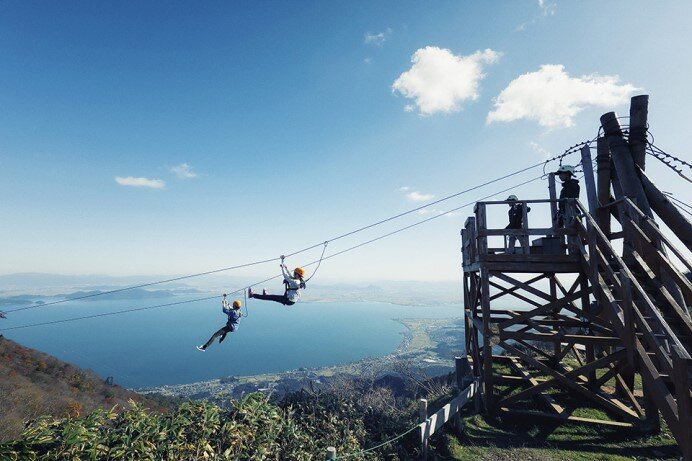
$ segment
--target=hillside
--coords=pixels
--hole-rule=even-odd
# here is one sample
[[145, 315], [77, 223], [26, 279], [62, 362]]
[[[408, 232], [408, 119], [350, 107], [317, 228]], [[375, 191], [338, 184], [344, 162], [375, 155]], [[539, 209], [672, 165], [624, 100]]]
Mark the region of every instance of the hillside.
[[165, 400], [156, 400], [155, 396], [143, 396], [116, 385], [108, 384], [93, 372], [84, 370], [46, 354], [20, 345], [0, 335], [0, 442], [16, 438], [21, 432], [26, 422], [44, 414], [56, 417], [79, 417], [90, 413], [97, 408], [109, 409], [115, 406], [128, 407], [128, 401], [132, 400], [154, 411], [160, 411], [166, 408]]

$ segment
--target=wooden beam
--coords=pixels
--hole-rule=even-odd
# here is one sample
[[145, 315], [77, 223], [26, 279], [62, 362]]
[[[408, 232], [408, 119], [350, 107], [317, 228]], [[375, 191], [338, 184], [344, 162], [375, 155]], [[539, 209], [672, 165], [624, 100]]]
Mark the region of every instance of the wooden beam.
[[504, 408], [500, 408], [500, 413], [510, 416], [515, 416], [524, 418], [529, 417], [547, 418], [564, 422], [570, 422], [578, 424], [585, 424], [598, 425], [619, 428], [631, 428], [635, 427], [632, 423], [628, 423], [608, 420], [602, 420], [572, 416], [562, 416], [539, 412], [520, 410], [514, 410], [502, 407]]
[[610, 112], [601, 116], [600, 120], [604, 131], [617, 172], [620, 184], [624, 195], [635, 199], [635, 202], [646, 215], [653, 218], [653, 215], [640, 181], [637, 175], [634, 162], [629, 147], [623, 138], [623, 134], [615, 112]]
[[630, 422], [635, 423], [639, 423], [638, 415], [634, 412], [626, 407], [622, 407], [614, 403], [610, 400], [594, 392], [563, 374], [546, 366], [537, 360], [508, 345], [505, 341], [502, 346], [522, 357], [523, 361], [527, 362], [544, 373], [555, 378], [564, 386], [581, 394], [585, 397], [597, 403], [606, 410]]
[[615, 346], [622, 346], [622, 339], [618, 337], [592, 336], [586, 335], [560, 334], [536, 333], [524, 332], [508, 331], [500, 331], [500, 339], [511, 339], [528, 341], [549, 342], [553, 343], [570, 342], [578, 344], [589, 344], [598, 345], [602, 347]]
[[552, 301], [538, 308], [529, 311], [523, 312], [521, 314], [514, 318], [499, 324], [500, 329], [504, 329], [512, 325], [519, 323], [536, 316], [541, 315], [546, 315], [546, 313], [558, 307], [561, 307], [573, 300], [577, 299], [581, 296], [582, 292], [580, 289], [580, 291], [563, 298]]
[[[564, 408], [557, 403], [552, 397], [546, 394], [541, 394], [537, 397], [543, 401], [547, 409], [556, 415], [560, 415], [564, 413]], [[515, 359], [511, 361], [511, 366], [526, 379], [532, 386], [536, 386], [540, 384], [538, 380], [532, 377], [519, 361]]]
[[[623, 358], [625, 352], [619, 351], [604, 357], [600, 358], [577, 369], [569, 371], [569, 372], [563, 375], [569, 379], [574, 379], [583, 374], [587, 374], [593, 370], [604, 367], [613, 362]], [[536, 393], [542, 392], [559, 384], [558, 379], [554, 377], [539, 383], [534, 384], [533, 387], [511, 396], [498, 403], [508, 405], [523, 400], [530, 397]]]
[[593, 170], [590, 148], [588, 144], [584, 144], [581, 149], [582, 169], [583, 167], [585, 186], [586, 187], [589, 212], [595, 217], [599, 206], [597, 197], [597, 193]]
[[649, 95], [638, 95], [631, 98], [628, 141], [630, 150], [635, 164], [644, 171], [645, 167], [647, 141], [647, 132], [648, 126], [647, 122], [648, 116], [648, 105]]
[[541, 304], [531, 299], [519, 294], [515, 292], [519, 287], [513, 287], [509, 289], [498, 284], [490, 280], [489, 285], [502, 291], [490, 297], [491, 301], [499, 298], [507, 294], [512, 296], [536, 307], [542, 306]]
[[600, 206], [596, 216], [599, 226], [608, 236], [611, 232], [610, 214], [617, 210], [611, 207], [605, 208], [606, 203], [612, 202], [612, 197], [610, 189], [610, 184], [611, 178], [610, 167], [611, 161], [610, 154], [606, 139], [600, 136], [597, 140], [597, 195]]

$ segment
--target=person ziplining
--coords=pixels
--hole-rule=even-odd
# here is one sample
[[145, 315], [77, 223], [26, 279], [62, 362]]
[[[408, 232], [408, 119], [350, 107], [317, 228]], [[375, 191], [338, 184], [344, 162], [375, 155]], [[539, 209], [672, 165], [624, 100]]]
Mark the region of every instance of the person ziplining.
[[223, 294], [222, 305], [222, 312], [228, 316], [226, 325], [214, 333], [205, 344], [197, 347], [198, 350], [205, 351], [213, 342], [216, 338], [220, 336], [219, 343], [223, 342], [227, 334], [235, 331], [241, 317], [241, 308], [242, 304], [240, 300], [235, 300], [231, 307], [227, 299], [227, 294]]
[[253, 293], [252, 288], [248, 288], [247, 294], [248, 298], [273, 301], [288, 306], [294, 305], [300, 298], [300, 290], [306, 287], [304, 278], [305, 272], [303, 268], [299, 267], [295, 268], [292, 276], [284, 262], [285, 257], [282, 255], [280, 265], [284, 279], [285, 291], [283, 295], [273, 295], [267, 293], [266, 287], [261, 295]]

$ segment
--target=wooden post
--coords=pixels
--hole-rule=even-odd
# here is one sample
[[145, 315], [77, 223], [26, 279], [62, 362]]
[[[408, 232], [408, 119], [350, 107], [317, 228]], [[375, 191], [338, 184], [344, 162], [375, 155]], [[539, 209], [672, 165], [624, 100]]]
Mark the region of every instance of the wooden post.
[[488, 268], [482, 267], [480, 271], [481, 279], [481, 303], [483, 330], [482, 334], [483, 336], [483, 371], [484, 399], [486, 412], [492, 416], [495, 412], [493, 393], [493, 384], [492, 380], [493, 374], [493, 364], [492, 351], [490, 322], [491, 316], [489, 295], [488, 291], [490, 286]]
[[[561, 345], [559, 341], [556, 341], [553, 345], [553, 355], [550, 366], [556, 369], [558, 368], [559, 361], [558, 357], [560, 356], [561, 349]], [[556, 275], [555, 273], [551, 273], [549, 279], [549, 283], [550, 297], [553, 299], [557, 299], [557, 284], [555, 279]], [[561, 309], [561, 306], [555, 308], [552, 312], [553, 320], [558, 321], [558, 315]]]
[[685, 245], [688, 249], [692, 251], [692, 225], [679, 210], [650, 180], [644, 172], [639, 170], [642, 185], [647, 198], [651, 207], [661, 219], [675, 234]]
[[624, 139], [620, 125], [614, 112], [609, 112], [600, 117], [601, 122], [615, 166], [621, 187], [625, 196], [631, 197], [644, 214], [652, 218], [653, 216], [651, 209], [636, 171], [634, 162], [628, 146]]
[[629, 132], [629, 145], [634, 162], [641, 170], [645, 170], [647, 138], [648, 99], [649, 95], [639, 95], [631, 98]]
[[334, 447], [327, 447], [326, 452], [326, 460], [336, 460], [337, 458], [336, 454], [337, 454], [336, 448]]
[[550, 201], [551, 199], [550, 205], [552, 225], [553, 231], [555, 231], [557, 224], [556, 218], [558, 209], [557, 202], [556, 203], [557, 197], [556, 190], [555, 175], [551, 173], [548, 174], [549, 195]]
[[[610, 169], [611, 159], [606, 139], [600, 136], [597, 140], [597, 198], [600, 206], [604, 206], [613, 200], [610, 189], [611, 174]], [[596, 219], [600, 227], [606, 236], [609, 236], [611, 232], [610, 219], [610, 215], [613, 209], [600, 209], [597, 213]]]
[[470, 366], [468, 360], [468, 356], [455, 356], [455, 365], [456, 381], [458, 389], [461, 390], [465, 389], [469, 385], [468, 378], [471, 373], [470, 370]]
[[[624, 341], [627, 352], [627, 356], [628, 366], [623, 369], [620, 374], [630, 391], [634, 391], [634, 371], [636, 368], [635, 352], [636, 348], [636, 337], [634, 320], [630, 280], [623, 271], [619, 271], [618, 276], [621, 286], [621, 291], [620, 296], [621, 300], [620, 305], [623, 312], [623, 318], [625, 330], [624, 333]], [[626, 394], [625, 390], [620, 390], [622, 395]], [[618, 381], [616, 387], [619, 387], [620, 382]]]
[[[477, 228], [479, 230], [487, 230], [486, 204], [480, 202], [476, 204]], [[487, 251], [488, 247], [487, 240], [487, 236], [483, 236], [478, 238], [478, 255], [485, 255], [489, 253]]]
[[[589, 294], [588, 275], [582, 270], [579, 275], [580, 292], [582, 292], [581, 299], [581, 307], [583, 312], [583, 316], [586, 320], [592, 315], [590, 307], [591, 306]], [[585, 355], [588, 363], [595, 361], [595, 352], [593, 344], [585, 344]], [[587, 375], [589, 386], [592, 386], [596, 380], [596, 370], [591, 370]], [[593, 330], [589, 326], [589, 334], [593, 334]]]
[[421, 433], [421, 460], [427, 460], [428, 448], [428, 426], [427, 422], [428, 414], [428, 410], [427, 405], [428, 403], [426, 399], [420, 399], [418, 407], [419, 411], [419, 423], [427, 423], [422, 426]]
[[675, 345], [672, 347], [673, 369], [673, 382], [674, 382], [679, 423], [678, 428], [679, 436], [678, 441], [685, 461], [692, 461], [692, 402], [690, 398], [690, 381], [689, 376], [692, 360], [682, 358], [684, 352]]
[[591, 155], [589, 146], [585, 144], [581, 149], [582, 166], [584, 173], [584, 177], [587, 195], [589, 210], [592, 216], [596, 217], [596, 212], [598, 208], [598, 201], [596, 187], [593, 170]]
[[523, 234], [520, 238], [520, 242], [522, 250], [521, 254], [526, 254], [526, 255], [530, 254], [530, 245], [528, 231], [528, 204], [523, 202], [522, 207], [522, 228]]

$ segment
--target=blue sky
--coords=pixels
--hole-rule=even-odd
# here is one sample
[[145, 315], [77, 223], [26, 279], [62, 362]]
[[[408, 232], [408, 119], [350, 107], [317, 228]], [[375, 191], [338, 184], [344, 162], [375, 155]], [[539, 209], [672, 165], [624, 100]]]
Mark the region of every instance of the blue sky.
[[[439, 198], [543, 159], [596, 134], [599, 115], [613, 109], [626, 116], [631, 94], [650, 93], [650, 125], [659, 146], [689, 159], [688, 122], [692, 118], [690, 2], [558, 2], [529, 0], [497, 2], [169, 2], [0, 2], [0, 240], [0, 273], [47, 272], [70, 274], [182, 274], [223, 267], [287, 253], [422, 204], [427, 197]], [[453, 280], [460, 277], [459, 231], [470, 208], [323, 264], [321, 276], [331, 279]], [[336, 251], [535, 176], [538, 171], [498, 184], [335, 244], [328, 251]], [[679, 197], [690, 196], [687, 184], [649, 159], [651, 176]], [[544, 180], [515, 191], [520, 197], [543, 198], [547, 186]], [[246, 270], [243, 274], [261, 277], [277, 272], [273, 264]], [[299, 265], [320, 255], [317, 250], [291, 262]]]

